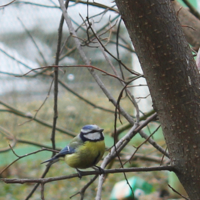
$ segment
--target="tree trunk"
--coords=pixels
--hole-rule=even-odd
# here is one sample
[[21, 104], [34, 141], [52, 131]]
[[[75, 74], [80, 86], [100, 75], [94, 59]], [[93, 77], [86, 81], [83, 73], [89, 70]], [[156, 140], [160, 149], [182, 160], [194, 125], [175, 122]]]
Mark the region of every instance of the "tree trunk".
[[133, 43], [140, 62], [152, 96], [154, 109], [158, 114], [162, 127], [166, 141], [172, 163], [176, 169], [176, 173], [188, 194], [191, 200], [195, 200], [200, 199], [200, 109], [200, 90], [199, 73], [196, 66], [189, 46], [185, 39], [182, 29], [170, 0], [116, 0], [117, 5]]

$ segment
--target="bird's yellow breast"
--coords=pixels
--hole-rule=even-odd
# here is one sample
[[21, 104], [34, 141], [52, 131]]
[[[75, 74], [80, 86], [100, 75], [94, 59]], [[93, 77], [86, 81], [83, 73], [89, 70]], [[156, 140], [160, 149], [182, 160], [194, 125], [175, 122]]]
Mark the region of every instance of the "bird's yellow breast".
[[101, 141], [94, 142], [88, 141], [84, 142], [84, 144], [77, 148], [75, 153], [66, 155], [65, 158], [66, 163], [71, 167], [76, 168], [84, 169], [96, 165], [103, 156], [103, 155], [105, 151], [105, 144], [103, 140]]

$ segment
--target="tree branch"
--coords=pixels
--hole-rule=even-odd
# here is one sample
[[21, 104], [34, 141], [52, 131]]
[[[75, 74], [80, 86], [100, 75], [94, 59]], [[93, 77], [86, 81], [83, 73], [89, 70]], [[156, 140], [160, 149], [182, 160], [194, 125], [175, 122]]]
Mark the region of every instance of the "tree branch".
[[[75, 174], [70, 175], [66, 176], [54, 177], [47, 178], [29, 179], [14, 179], [2, 178], [1, 180], [8, 184], [17, 183], [21, 184], [28, 183], [41, 183], [45, 184], [51, 182], [68, 179], [75, 178], [75, 177], [79, 178], [79, 174], [77, 173]], [[172, 166], [159, 166], [155, 167], [151, 167], [135, 168], [112, 169], [104, 170], [104, 173], [107, 174], [112, 173], [112, 174], [116, 173], [129, 172], [142, 172], [159, 171], [174, 171], [174, 167]], [[99, 174], [100, 176], [100, 172], [98, 171], [82, 171], [81, 174], [83, 176], [95, 175]]]

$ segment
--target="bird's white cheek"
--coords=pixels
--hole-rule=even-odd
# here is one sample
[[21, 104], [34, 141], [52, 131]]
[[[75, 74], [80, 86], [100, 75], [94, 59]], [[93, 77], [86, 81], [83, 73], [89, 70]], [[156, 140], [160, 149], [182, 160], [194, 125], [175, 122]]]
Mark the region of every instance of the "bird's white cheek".
[[90, 140], [97, 140], [101, 138], [101, 136], [98, 132], [96, 133], [91, 133], [83, 136], [86, 138]]

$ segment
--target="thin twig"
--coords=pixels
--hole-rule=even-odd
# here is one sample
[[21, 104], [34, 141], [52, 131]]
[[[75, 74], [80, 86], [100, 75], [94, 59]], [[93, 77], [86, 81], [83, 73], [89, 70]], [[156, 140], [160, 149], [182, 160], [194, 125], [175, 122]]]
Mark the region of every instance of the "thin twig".
[[[114, 131], [109, 134], [112, 136], [115, 134], [119, 135], [121, 133], [126, 130], [130, 129], [132, 126], [132, 124], [128, 123], [127, 123], [123, 125], [122, 126], [117, 128], [116, 133]], [[139, 120], [140, 121], [146, 120], [148, 117], [155, 113], [155, 112], [156, 111], [152, 110], [147, 113], [144, 114], [146, 115], [141, 116]], [[147, 134], [146, 136], [148, 136]]]
[[191, 200], [181, 194], [171, 186], [168, 184], [168, 187], [171, 189], [180, 196], [186, 200]]
[[6, 7], [7, 6], [15, 2], [17, 0], [14, 0], [6, 4], [0, 6], [0, 8]]
[[78, 98], [86, 103], [91, 106], [97, 109], [99, 109], [110, 113], [114, 113], [114, 112], [113, 110], [102, 107], [95, 104], [85, 98], [78, 93], [77, 93], [69, 87], [68, 86], [67, 84], [60, 80], [59, 79], [59, 84], [61, 85], [70, 92]]
[[[119, 13], [117, 9], [115, 8], [109, 7], [103, 4], [98, 3], [94, 2], [88, 2], [89, 5], [92, 6], [108, 10], [112, 11], [116, 13]], [[35, 3], [28, 1], [17, 1], [16, 3], [28, 4], [36, 6], [50, 8], [54, 8], [58, 9], [61, 7], [57, 6], [52, 6], [41, 4]], [[75, 0], [70, 0], [71, 2], [75, 2], [76, 4], [80, 3], [81, 4], [87, 4], [87, 2], [85, 1], [77, 0], [79, 1]]]
[[[130, 69], [120, 60], [116, 57], [109, 51], [108, 50], [102, 43], [101, 40], [100, 41], [98, 37], [96, 37], [96, 38], [101, 45], [105, 52], [106, 52], [119, 63], [128, 71], [132, 74], [135, 74], [137, 76], [143, 76], [143, 75], [135, 71]], [[95, 35], [95, 32], [91, 26], [90, 27], [90, 28], [94, 35]]]
[[[15, 136], [3, 127], [1, 125], [0, 127], [0, 131], [7, 139], [12, 141], [12, 145], [11, 143], [10, 145], [13, 149], [17, 143], [17, 140]], [[0, 149], [0, 153], [9, 151], [12, 149], [9, 147], [5, 147], [7, 148], [2, 148]]]
[[82, 195], [81, 196], [81, 200], [83, 200], [86, 189], [98, 178], [98, 174], [94, 176], [81, 190], [75, 194], [70, 197], [70, 199], [77, 195], [78, 194]]
[[192, 29], [194, 31], [196, 31], [196, 29], [191, 26], [187, 25], [181, 25], [181, 27], [186, 27]]
[[31, 70], [32, 68], [25, 63], [17, 59], [11, 55], [7, 53], [7, 52], [0, 48], [0, 51], [5, 55], [18, 63]]
[[[31, 141], [25, 140], [18, 138], [17, 138], [12, 134], [10, 132], [9, 133], [10, 134], [5, 134], [6, 131], [8, 133], [8, 132], [6, 129], [0, 126], [0, 132], [3, 133], [8, 140], [12, 140], [14, 142], [11, 144], [10, 145], [13, 149], [17, 143], [29, 144], [35, 146], [44, 148], [49, 149], [50, 152], [51, 147], [43, 144], [38, 143]], [[0, 150], [0, 153], [8, 151], [9, 151], [12, 149], [9, 147], [5, 148], [1, 148]], [[60, 149], [57, 149], [59, 150], [56, 150], [57, 153]]]
[[[36, 190], [40, 184], [41, 183], [36, 183], [34, 187], [25, 199], [26, 200], [28, 200], [33, 194]], [[41, 177], [42, 180], [46, 175], [48, 172], [50, 168], [50, 166], [47, 166]], [[40, 182], [43, 183], [43, 182], [44, 181]]]
[[[122, 20], [120, 17], [119, 23], [117, 27], [116, 41], [116, 45], [117, 59], [120, 60], [119, 47], [119, 34]], [[124, 73], [123, 72], [121, 63], [117, 63], [119, 64], [120, 72], [121, 72], [121, 76], [124, 80]]]
[[[149, 162], [153, 162], [158, 163], [161, 167], [160, 161], [160, 157], [158, 156], [150, 156], [149, 154], [145, 155], [147, 154], [137, 153], [136, 153], [131, 161], [142, 160]], [[121, 160], [124, 161], [130, 160], [130, 156], [125, 156], [121, 157]], [[164, 165], [162, 164], [166, 165], [167, 165], [168, 162], [169, 164], [169, 160], [167, 159], [163, 161], [165, 162], [161, 164]]]
[[[9, 112], [19, 116], [22, 117], [30, 119], [31, 118], [32, 120], [32, 115], [28, 114], [16, 109], [16, 108], [13, 107], [2, 101], [0, 101], [0, 105], [1, 104], [4, 106], [8, 108], [8, 110], [4, 109], [0, 109], [0, 112]], [[75, 137], [76, 135], [76, 133], [71, 132], [73, 131], [68, 130], [58, 127], [55, 129], [61, 132], [70, 136]], [[35, 121], [42, 125], [43, 125], [47, 127], [52, 128], [52, 125], [51, 124], [46, 122], [41, 119], [37, 118], [33, 118], [33, 121]]]
[[40, 106], [36, 111], [35, 115], [33, 116], [34, 117], [18, 125], [21, 126], [19, 125], [24, 125], [24, 124], [33, 120], [34, 120], [41, 109], [46, 102], [50, 95], [51, 90], [54, 80], [53, 78], [52, 81], [53, 82], [51, 82], [49, 90], [47, 95]]
[[26, 73], [22, 75], [18, 76], [15, 77], [21, 77], [25, 76], [34, 71], [42, 69], [46, 69], [51, 68], [49, 69], [54, 68], [54, 69], [59, 68], [63, 68], [74, 67], [74, 68], [77, 67], [89, 68], [87, 69], [91, 68], [102, 72], [107, 75], [120, 80], [120, 81], [125, 82], [124, 80], [118, 77], [103, 70], [94, 66], [90, 65], [70, 65], [66, 66], [60, 65], [53, 65], [49, 66], [46, 66], [32, 69]]
[[22, 156], [20, 156], [15, 152], [10, 144], [9, 143], [10, 148], [15, 156], [18, 158], [16, 159], [3, 169], [0, 173], [0, 175], [11, 166], [16, 162], [21, 159], [25, 157], [30, 156], [30, 155], [38, 153], [42, 151], [50, 151], [47, 149], [43, 149], [39, 150], [26, 154]]
[[150, 134], [148, 138], [144, 141], [137, 147], [136, 148], [136, 149], [132, 155], [131, 155], [130, 159], [125, 162], [123, 165], [125, 165], [128, 161], [129, 163], [131, 159], [132, 160], [135, 155], [137, 152], [141, 147], [143, 145], [156, 133], [161, 126], [160, 124], [156, 129], [157, 130], [153, 131], [154, 132]]
[[[168, 158], [169, 158], [169, 154], [167, 153], [165, 149], [164, 149], [151, 138], [149, 138], [148, 141], [151, 145], [155, 148], [165, 156]], [[148, 135], [142, 130], [139, 131], [141, 137], [145, 138], [146, 140], [148, 137]]]
[[45, 200], [44, 193], [44, 185], [45, 184], [41, 183], [41, 199], [44, 200]]
[[35, 3], [28, 1], [16, 1], [17, 4], [24, 4], [36, 6], [41, 7], [53, 9], [51, 8], [55, 9], [53, 8], [57, 9], [60, 9], [60, 7], [55, 5], [53, 6], [43, 4]]
[[[165, 155], [166, 154], [163, 154], [161, 160], [160, 161], [160, 165], [162, 165]], [[167, 147], [166, 146], [165, 153], [167, 151]], [[168, 157], [169, 159], [169, 156]]]
[[19, 17], [17, 17], [23, 27], [31, 40], [36, 48], [44, 63], [44, 65], [47, 65], [47, 62], [42, 52], [36, 42], [29, 30], [27, 29], [25, 25]]

